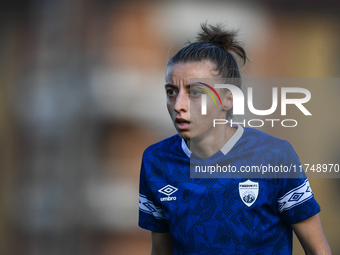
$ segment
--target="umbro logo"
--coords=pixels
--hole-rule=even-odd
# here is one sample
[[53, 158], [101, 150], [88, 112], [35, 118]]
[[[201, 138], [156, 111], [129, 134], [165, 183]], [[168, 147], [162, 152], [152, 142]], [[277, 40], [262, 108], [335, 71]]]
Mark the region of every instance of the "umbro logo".
[[157, 191], [159, 191], [159, 192], [168, 196], [169, 196], [177, 191], [178, 189], [170, 185], [167, 185], [165, 186]]
[[179, 189], [170, 185], [167, 185], [157, 191], [163, 194], [168, 196], [166, 197], [162, 197], [161, 196], [160, 201], [169, 201], [176, 200], [177, 198], [176, 196], [172, 197], [169, 196], [171, 195], [177, 191]]

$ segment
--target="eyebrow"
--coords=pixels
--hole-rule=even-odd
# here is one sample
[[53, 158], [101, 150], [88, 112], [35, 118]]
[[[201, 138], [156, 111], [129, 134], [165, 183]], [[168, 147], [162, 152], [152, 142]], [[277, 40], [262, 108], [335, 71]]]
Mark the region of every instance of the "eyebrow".
[[[174, 89], [178, 89], [178, 86], [176, 86], [172, 84], [167, 83], [166, 85], [165, 83], [165, 87], [173, 88]], [[188, 88], [195, 86], [193, 87], [196, 87], [200, 85], [200, 84], [195, 83], [193, 84], [188, 84], [183, 87]]]
[[175, 85], [171, 84], [167, 84], [169, 83], [165, 84], [166, 89], [167, 87], [176, 89], [177, 87]]

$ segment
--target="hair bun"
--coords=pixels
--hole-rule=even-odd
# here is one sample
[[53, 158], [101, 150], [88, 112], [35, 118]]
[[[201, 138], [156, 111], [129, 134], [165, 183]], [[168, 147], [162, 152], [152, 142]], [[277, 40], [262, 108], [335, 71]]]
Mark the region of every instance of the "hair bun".
[[246, 62], [247, 58], [245, 51], [238, 41], [234, 38], [237, 36], [237, 31], [233, 30], [224, 30], [222, 26], [219, 23], [215, 26], [211, 25], [207, 25], [206, 21], [205, 23], [201, 24], [201, 27], [202, 31], [198, 33], [197, 40], [198, 42], [207, 43], [211, 43], [223, 50], [232, 53], [234, 53], [240, 57], [244, 63]]

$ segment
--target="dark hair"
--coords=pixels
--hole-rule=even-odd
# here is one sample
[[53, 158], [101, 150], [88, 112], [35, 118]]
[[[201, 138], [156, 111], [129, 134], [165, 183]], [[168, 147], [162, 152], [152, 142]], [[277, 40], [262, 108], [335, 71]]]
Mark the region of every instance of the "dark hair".
[[237, 31], [231, 30], [224, 30], [222, 26], [218, 24], [219, 25], [214, 26], [203, 23], [201, 26], [202, 31], [198, 33], [197, 41], [189, 44], [181, 49], [171, 57], [167, 64], [168, 66], [179, 63], [195, 62], [198, 61], [208, 60], [215, 64], [218, 75], [224, 78], [241, 78], [238, 66], [234, 56], [233, 55], [240, 57], [244, 65], [246, 63], [247, 57], [244, 49], [236, 39]]
[[[181, 49], [171, 57], [166, 66], [169, 66], [175, 64], [200, 61], [208, 60], [215, 64], [215, 66], [218, 76], [222, 78], [227, 78], [227, 83], [236, 85], [237, 87], [241, 87], [241, 75], [235, 57], [239, 57], [242, 61], [244, 65], [248, 59], [245, 51], [239, 42], [235, 38], [237, 35], [237, 31], [233, 30], [225, 30], [222, 26], [218, 24], [214, 26], [203, 23], [201, 26], [202, 31], [198, 33], [197, 41], [189, 44]], [[226, 119], [232, 118], [233, 110], [231, 109], [227, 111]]]

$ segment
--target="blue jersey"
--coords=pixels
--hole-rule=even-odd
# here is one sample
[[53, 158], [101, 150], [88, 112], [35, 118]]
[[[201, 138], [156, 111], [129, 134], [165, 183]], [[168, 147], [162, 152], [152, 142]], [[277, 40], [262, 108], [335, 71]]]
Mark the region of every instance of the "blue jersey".
[[[318, 213], [320, 208], [313, 196], [308, 180], [304, 178], [295, 179], [271, 178], [252, 179], [242, 178], [190, 178], [190, 152], [183, 139], [176, 135], [148, 147], [143, 154], [140, 181], [139, 210], [139, 226], [146, 229], [157, 232], [170, 232], [176, 254], [292, 254], [292, 233], [291, 224], [299, 222]], [[219, 152], [225, 158], [234, 158], [236, 154], [242, 154], [242, 160], [235, 161], [235, 164], [269, 164], [286, 165], [290, 164], [301, 165], [291, 145], [286, 141], [276, 138], [257, 130], [239, 126], [237, 131], [234, 135]]]

